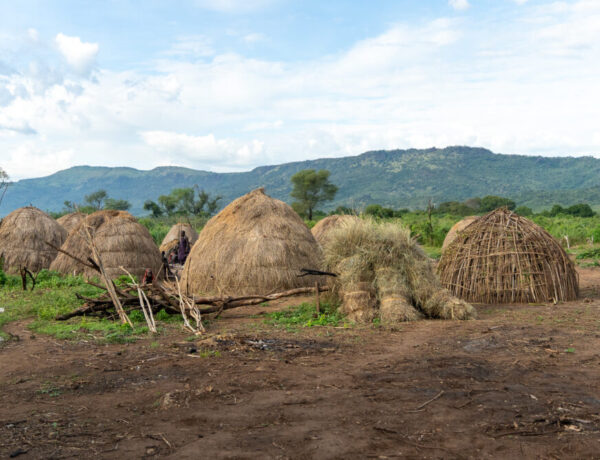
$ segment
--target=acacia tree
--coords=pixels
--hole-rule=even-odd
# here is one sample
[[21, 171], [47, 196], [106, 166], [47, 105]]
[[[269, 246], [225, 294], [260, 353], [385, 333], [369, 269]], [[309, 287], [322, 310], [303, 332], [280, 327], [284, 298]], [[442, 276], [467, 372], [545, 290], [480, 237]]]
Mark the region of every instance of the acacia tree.
[[298, 172], [291, 177], [291, 181], [293, 185], [293, 189], [290, 195], [298, 201], [292, 202], [292, 207], [302, 216], [312, 220], [314, 210], [321, 203], [332, 200], [337, 192], [338, 187], [329, 181], [330, 172], [326, 170], [315, 171], [314, 169], [306, 169]]
[[0, 167], [0, 205], [10, 182], [9, 181], [9, 177], [7, 173]]
[[202, 190], [197, 186], [186, 188], [177, 188], [172, 190], [170, 194], [166, 195], [162, 195], [158, 197], [158, 203], [148, 199], [144, 204], [144, 209], [151, 212], [153, 216], [157, 217], [163, 215], [171, 216], [176, 215], [190, 215], [210, 217], [215, 213], [219, 206], [219, 201], [223, 198], [220, 196], [211, 197], [209, 193]]

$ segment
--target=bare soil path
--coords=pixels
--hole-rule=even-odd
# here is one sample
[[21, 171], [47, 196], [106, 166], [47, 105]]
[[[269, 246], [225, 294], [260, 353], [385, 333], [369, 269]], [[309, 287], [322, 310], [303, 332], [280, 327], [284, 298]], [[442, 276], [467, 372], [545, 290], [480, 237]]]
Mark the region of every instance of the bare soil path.
[[582, 300], [558, 305], [478, 306], [479, 319], [471, 321], [418, 321], [391, 331], [374, 328], [307, 328], [295, 333], [276, 329], [249, 315], [283, 307], [284, 301], [272, 306], [226, 312], [221, 320], [211, 325], [210, 337], [200, 342], [186, 341], [189, 335], [180, 331], [126, 345], [100, 345], [92, 341], [73, 343], [31, 334], [24, 323], [12, 323], [5, 329], [19, 338], [0, 347], [0, 459], [12, 455], [19, 458], [296, 458], [600, 458], [600, 269], [582, 269]]

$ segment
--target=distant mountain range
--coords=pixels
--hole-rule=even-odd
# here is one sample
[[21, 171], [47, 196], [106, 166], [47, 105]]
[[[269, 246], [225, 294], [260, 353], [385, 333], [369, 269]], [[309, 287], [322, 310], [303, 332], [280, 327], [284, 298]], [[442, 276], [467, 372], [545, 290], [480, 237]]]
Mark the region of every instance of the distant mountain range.
[[138, 216], [144, 214], [143, 204], [146, 199], [156, 200], [159, 195], [169, 193], [173, 188], [197, 185], [210, 193], [223, 195], [222, 206], [257, 187], [264, 186], [271, 196], [290, 202], [290, 177], [298, 171], [309, 168], [331, 170], [331, 179], [339, 188], [336, 199], [323, 207], [330, 210], [342, 204], [359, 209], [372, 202], [396, 208], [424, 208], [430, 198], [436, 203], [454, 200], [461, 201], [474, 196], [499, 195], [512, 198], [520, 205], [526, 205], [538, 210], [556, 203], [564, 205], [586, 202], [596, 208], [600, 208], [600, 160], [592, 157], [546, 157], [496, 154], [486, 149], [456, 146], [441, 149], [373, 151], [350, 157], [322, 159], [259, 167], [247, 172], [233, 173], [215, 173], [179, 167], [160, 167], [147, 171], [121, 167], [117, 168], [81, 166], [70, 168], [45, 177], [18, 181], [10, 186], [0, 207], [0, 215], [5, 215], [16, 208], [31, 204], [47, 211], [61, 211], [65, 200], [82, 203], [84, 195], [100, 189], [107, 190], [111, 198], [126, 199], [132, 203], [131, 211]]

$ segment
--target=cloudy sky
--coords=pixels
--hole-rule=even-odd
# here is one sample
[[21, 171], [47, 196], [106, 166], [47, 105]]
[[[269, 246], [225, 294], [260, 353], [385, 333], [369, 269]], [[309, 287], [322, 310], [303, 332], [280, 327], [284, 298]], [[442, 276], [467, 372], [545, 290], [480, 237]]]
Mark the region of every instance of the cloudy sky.
[[549, 1], [533, 0], [128, 0], [100, 1], [0, 0], [0, 165], [15, 179], [46, 175], [74, 165], [121, 165], [147, 169], [162, 165], [179, 165], [215, 171], [247, 170], [259, 165], [362, 153], [366, 150], [457, 145], [482, 146], [501, 153], [555, 155], [600, 155], [600, 0]]

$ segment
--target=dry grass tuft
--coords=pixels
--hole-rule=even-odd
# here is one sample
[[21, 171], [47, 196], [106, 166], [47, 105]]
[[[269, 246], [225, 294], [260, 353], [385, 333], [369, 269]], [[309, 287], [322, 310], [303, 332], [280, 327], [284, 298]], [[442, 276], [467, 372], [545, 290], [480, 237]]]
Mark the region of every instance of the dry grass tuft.
[[159, 250], [166, 253], [173, 248], [175, 244], [178, 244], [180, 237], [181, 231], [184, 231], [190, 243], [191, 248], [198, 239], [198, 234], [194, 228], [188, 223], [178, 223], [173, 225], [167, 234], [164, 238], [160, 246]]
[[482, 217], [462, 231], [443, 253], [438, 268], [442, 283], [455, 295], [468, 301], [486, 303], [519, 303], [575, 300], [578, 295], [578, 276], [573, 263], [558, 242], [546, 231], [531, 221], [512, 212], [505, 208], [500, 208]]
[[[86, 226], [93, 237], [107, 274], [111, 279], [124, 275], [121, 266], [131, 273], [139, 277], [143, 276], [145, 270], [150, 268], [156, 276], [161, 268], [161, 259], [160, 254], [148, 230], [140, 224], [132, 215], [125, 211], [104, 210], [95, 212], [82, 220], [78, 226], [72, 230], [61, 249], [83, 260], [87, 260], [92, 255], [92, 251], [88, 244], [84, 226]], [[90, 268], [82, 265], [67, 255], [60, 253], [51, 265], [51, 269], [67, 274], [83, 274], [87, 277], [97, 276], [97, 273]]]
[[46, 244], [46, 240], [60, 248], [67, 236], [67, 231], [48, 215], [35, 207], [23, 207], [12, 212], [1, 221], [0, 228], [0, 253], [4, 258], [4, 269], [8, 272], [16, 272], [21, 267], [25, 267], [34, 272], [49, 268], [51, 263], [57, 257], [57, 251]]
[[[330, 270], [340, 274], [334, 283], [334, 292], [343, 302], [342, 311], [350, 316], [351, 320], [362, 322], [371, 315], [378, 315], [384, 324], [417, 319], [423, 316], [448, 319], [467, 319], [474, 315], [474, 310], [470, 305], [451, 296], [440, 284], [435, 274], [430, 260], [419, 246], [411, 237], [408, 229], [393, 223], [378, 223], [370, 219], [359, 219], [345, 224], [332, 232], [324, 249], [326, 266]], [[359, 309], [353, 302], [347, 307], [347, 293], [352, 293], [351, 298], [374, 299], [363, 303], [363, 307], [368, 313], [355, 314]]]
[[266, 195], [263, 189], [257, 189], [235, 200], [209, 221], [203, 229], [187, 260], [183, 270], [182, 287], [188, 295], [197, 294], [248, 295], [270, 293], [295, 288], [315, 285], [315, 277], [297, 277], [301, 268], [319, 268], [322, 253], [309, 229], [289, 205]]
[[74, 213], [67, 214], [57, 219], [57, 222], [69, 233], [85, 218], [86, 214], [79, 212], [72, 212]]
[[312, 233], [318, 243], [322, 246], [326, 244], [328, 237], [332, 231], [340, 227], [345, 223], [354, 221], [361, 218], [353, 215], [331, 215], [319, 221], [311, 230]]

